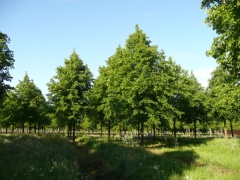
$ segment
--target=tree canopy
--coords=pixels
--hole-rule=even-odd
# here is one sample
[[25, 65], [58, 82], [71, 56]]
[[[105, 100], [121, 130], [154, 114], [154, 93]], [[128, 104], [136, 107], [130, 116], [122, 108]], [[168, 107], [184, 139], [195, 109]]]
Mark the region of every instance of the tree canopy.
[[240, 37], [240, 5], [239, 0], [202, 0], [202, 8], [207, 8], [207, 18], [205, 19], [205, 23], [214, 30], [215, 30], [218, 36], [214, 38], [211, 49], [206, 53], [216, 59], [218, 63], [222, 65], [222, 67], [228, 71], [233, 75], [238, 78], [240, 77]]
[[[193, 123], [194, 119], [190, 112], [194, 112], [196, 116], [200, 116], [196, 109], [201, 107], [201, 97], [202, 88], [193, 75], [184, 70], [170, 58], [167, 61], [163, 51], [158, 51], [158, 46], [152, 46], [151, 42], [145, 33], [136, 25], [134, 33], [130, 35], [126, 41], [125, 47], [117, 47], [115, 54], [107, 60], [107, 65], [99, 69], [100, 75], [95, 81], [93, 87], [88, 94], [89, 100], [93, 111], [96, 116], [101, 119], [101, 124], [107, 124], [118, 125], [120, 131], [126, 125], [137, 128], [140, 131], [142, 143], [144, 132], [144, 128], [146, 125], [155, 130], [156, 127], [169, 125], [173, 119], [178, 119], [179, 122]], [[193, 98], [196, 94], [197, 98]], [[110, 130], [110, 126], [107, 128]]]
[[50, 119], [49, 121], [47, 114], [48, 114], [48, 106], [46, 101], [40, 89], [34, 84], [33, 80], [30, 80], [29, 76], [26, 73], [22, 81], [19, 81], [18, 85], [12, 90], [8, 91], [7, 96], [4, 101], [3, 104], [1, 112], [2, 116], [1, 123], [6, 127], [7, 127], [11, 124], [21, 128], [24, 133], [25, 125], [28, 124], [30, 132], [33, 126], [35, 130], [35, 132], [37, 127], [39, 128], [38, 129], [42, 126], [51, 124], [50, 123]]
[[6, 84], [7, 81], [11, 81], [12, 77], [10, 75], [9, 70], [13, 68], [14, 62], [15, 62], [13, 54], [13, 50], [12, 52], [8, 47], [8, 43], [10, 43], [10, 38], [5, 34], [0, 31], [0, 103], [1, 105], [4, 96], [7, 91], [7, 90], [11, 89], [10, 85]]
[[[163, 50], [159, 51], [157, 46], [151, 44], [149, 37], [136, 24], [134, 33], [129, 35], [124, 46], [118, 46], [114, 54], [107, 59], [106, 65], [99, 68], [99, 76], [93, 81], [93, 76], [88, 67], [74, 50], [68, 59], [65, 59], [63, 66], [57, 67], [56, 74], [47, 85], [49, 90], [48, 99], [47, 103], [40, 90], [29, 77], [26, 73], [24, 79], [13, 89], [8, 91], [0, 110], [0, 123], [1, 127], [17, 126], [23, 129], [27, 126], [31, 132], [31, 127], [37, 128], [50, 124], [50, 118], [52, 123], [50, 128], [67, 128], [68, 136], [73, 136], [74, 141], [76, 128], [81, 128], [85, 130], [101, 129], [101, 136], [103, 128], [107, 130], [110, 138], [110, 129], [118, 130], [122, 139], [122, 132], [131, 129], [136, 129], [142, 145], [144, 133], [152, 131], [155, 139], [156, 130], [167, 130], [172, 132], [175, 139], [177, 131], [181, 131], [193, 129], [196, 138], [198, 126], [206, 129], [205, 125], [209, 126], [214, 122], [223, 122], [226, 128], [226, 121], [235, 122], [238, 120], [239, 96], [239, 82], [234, 73], [222, 63], [212, 74], [209, 85], [206, 92], [197, 80], [193, 73], [183, 69], [180, 65], [176, 64], [171, 57], [167, 58]], [[209, 9], [209, 15], [206, 21], [210, 23], [215, 22], [220, 15], [214, 20], [210, 11], [219, 11], [219, 8], [230, 6], [235, 0], [227, 2], [215, 1], [203, 1], [203, 7]], [[217, 52], [216, 58], [222, 58], [224, 51], [219, 51], [214, 45], [208, 54]], [[212, 24], [220, 35], [219, 38], [225, 33], [224, 28], [216, 22], [216, 24]], [[225, 57], [230, 58], [233, 53], [237, 53], [230, 48]], [[9, 71], [13, 64], [4, 68]], [[226, 26], [226, 32], [232, 30]], [[225, 62], [230, 62], [228, 58]], [[226, 39], [223, 39], [225, 44]]]
[[58, 123], [64, 125], [68, 125], [69, 131], [73, 131], [73, 140], [75, 140], [75, 131], [76, 123], [83, 119], [83, 115], [86, 113], [88, 106], [88, 102], [84, 94], [92, 87], [92, 80], [93, 82], [92, 74], [87, 66], [83, 64], [83, 62], [76, 53], [75, 50], [71, 55], [69, 60], [65, 58], [64, 65], [57, 67], [57, 74], [52, 78], [48, 84], [49, 92], [48, 96], [50, 103], [54, 110], [55, 118], [57, 118]]

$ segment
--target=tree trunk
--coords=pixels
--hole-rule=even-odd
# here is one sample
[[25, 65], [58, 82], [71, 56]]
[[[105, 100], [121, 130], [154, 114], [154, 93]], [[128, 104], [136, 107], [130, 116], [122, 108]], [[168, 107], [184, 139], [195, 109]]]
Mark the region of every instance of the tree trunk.
[[34, 131], [36, 134], [37, 130], [37, 126], [35, 122], [34, 127]]
[[227, 137], [227, 133], [226, 120], [224, 120], [224, 135], [226, 139]]
[[140, 138], [140, 120], [138, 118], [138, 141]]
[[100, 138], [102, 138], [102, 128], [103, 124], [102, 126], [102, 121], [101, 119], [101, 123], [100, 127], [101, 125], [100, 130]]
[[68, 128], [68, 134], [70, 140], [72, 137], [72, 125], [73, 124], [69, 123]]
[[176, 139], [176, 118], [172, 119], [174, 120], [174, 128], [173, 129], [174, 139]]
[[5, 128], [5, 132], [7, 135], [8, 131], [8, 127]]
[[111, 124], [109, 119], [108, 128], [108, 138], [110, 141], [110, 126]]
[[120, 140], [122, 140], [122, 128], [120, 124], [119, 128], [120, 132]]
[[15, 126], [13, 122], [12, 127], [12, 133], [14, 133]]
[[232, 137], [234, 137], [234, 133], [233, 128], [232, 121], [230, 121], [230, 125]]
[[153, 139], [155, 143], [156, 137], [156, 131], [155, 124], [153, 124], [153, 135], [154, 133]]
[[31, 133], [32, 125], [31, 121], [30, 120], [29, 127], [29, 133]]
[[75, 142], [76, 134], [75, 136], [76, 126], [76, 120], [74, 118], [73, 123], [73, 142]]
[[143, 146], [144, 140], [144, 122], [145, 121], [141, 120], [141, 146]]
[[212, 129], [210, 127], [209, 130], [210, 137], [212, 137]]
[[197, 132], [196, 123], [196, 119], [194, 119], [194, 137], [196, 140], [197, 136]]
[[24, 122], [22, 122], [22, 133], [24, 133]]

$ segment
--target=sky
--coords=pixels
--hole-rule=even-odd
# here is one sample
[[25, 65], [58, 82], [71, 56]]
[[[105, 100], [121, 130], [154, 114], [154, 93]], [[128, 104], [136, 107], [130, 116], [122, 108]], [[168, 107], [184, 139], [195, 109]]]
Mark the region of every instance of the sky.
[[26, 72], [45, 96], [48, 92], [47, 84], [56, 73], [56, 67], [64, 65], [64, 60], [69, 58], [74, 49], [83, 61], [89, 67], [95, 78], [99, 75], [98, 71], [99, 67], [106, 65], [106, 60], [115, 53], [116, 49], [120, 44], [123, 48], [130, 34], [134, 33], [136, 23], [147, 34], [153, 45], [157, 45], [159, 50], [164, 50], [167, 57], [171, 56], [173, 60], [185, 70], [192, 71], [202, 85], [206, 87], [211, 76], [211, 72], [215, 69], [217, 65], [214, 59], [206, 56], [206, 52], [211, 46], [213, 38], [217, 36], [213, 30], [203, 23], [206, 16], [205, 10], [200, 9], [201, 0], [173, 0], [171, 1], [161, 0], [61, 0], [0, 0], [0, 31], [6, 34], [10, 37], [11, 41], [9, 45], [10, 50], [14, 51], [15, 64], [10, 73], [13, 78], [10, 84], [15, 87], [23, 78]]

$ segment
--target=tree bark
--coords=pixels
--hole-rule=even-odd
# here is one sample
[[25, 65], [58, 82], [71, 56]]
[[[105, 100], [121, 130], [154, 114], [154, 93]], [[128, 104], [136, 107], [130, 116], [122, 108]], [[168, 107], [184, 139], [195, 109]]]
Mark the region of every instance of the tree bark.
[[29, 133], [31, 133], [32, 125], [31, 121], [30, 120], [29, 127]]
[[14, 133], [15, 126], [13, 122], [12, 127], [12, 133]]
[[120, 124], [119, 128], [120, 132], [120, 140], [122, 140], [122, 128]]
[[24, 133], [24, 122], [22, 122], [22, 133]]
[[196, 140], [197, 136], [197, 132], [196, 123], [196, 119], [194, 119], [194, 137]]
[[173, 132], [175, 140], [176, 138], [176, 118], [172, 119], [174, 120], [174, 127], [173, 131], [175, 132]]
[[111, 124], [109, 119], [108, 128], [108, 139], [110, 139], [110, 126]]
[[138, 118], [138, 141], [140, 138], [140, 120]]
[[212, 129], [210, 127], [209, 130], [210, 137], [212, 137]]
[[35, 122], [34, 127], [34, 131], [36, 134], [37, 130], [37, 126]]
[[226, 120], [224, 120], [224, 135], [226, 139], [227, 137], [227, 133]]
[[102, 128], [103, 124], [102, 126], [102, 121], [101, 119], [100, 130], [100, 137], [102, 140]]
[[156, 131], [155, 124], [153, 124], [153, 135], [154, 133], [153, 139], [155, 143], [156, 137]]
[[76, 120], [74, 118], [73, 123], [73, 142], [75, 142], [76, 136], [75, 132], [76, 130]]
[[230, 124], [232, 137], [234, 137], [234, 133], [233, 128], [232, 121], [230, 121]]
[[144, 122], [145, 121], [141, 120], [141, 146], [143, 146], [144, 140]]

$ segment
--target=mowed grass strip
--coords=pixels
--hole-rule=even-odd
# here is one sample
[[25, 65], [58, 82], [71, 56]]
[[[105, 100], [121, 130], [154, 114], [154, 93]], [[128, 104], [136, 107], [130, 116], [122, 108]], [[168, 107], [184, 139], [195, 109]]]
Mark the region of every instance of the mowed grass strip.
[[125, 143], [114, 141], [95, 140], [92, 138], [87, 138], [83, 139], [79, 138], [80, 143], [86, 150], [103, 159], [108, 169], [120, 179], [150, 179], [175, 180], [184, 179], [193, 180], [197, 179], [210, 180], [235, 180], [240, 178], [240, 139], [201, 138], [197, 139], [187, 138], [178, 138], [178, 146], [175, 146], [174, 141], [170, 139], [159, 138], [157, 142], [146, 140], [146, 145], [142, 147], [136, 145], [130, 145]]
[[76, 179], [78, 172], [78, 154], [75, 147], [64, 137], [60, 135], [52, 134], [48, 134], [46, 135], [37, 136], [35, 135], [0, 135], [0, 179], [54, 179]]

